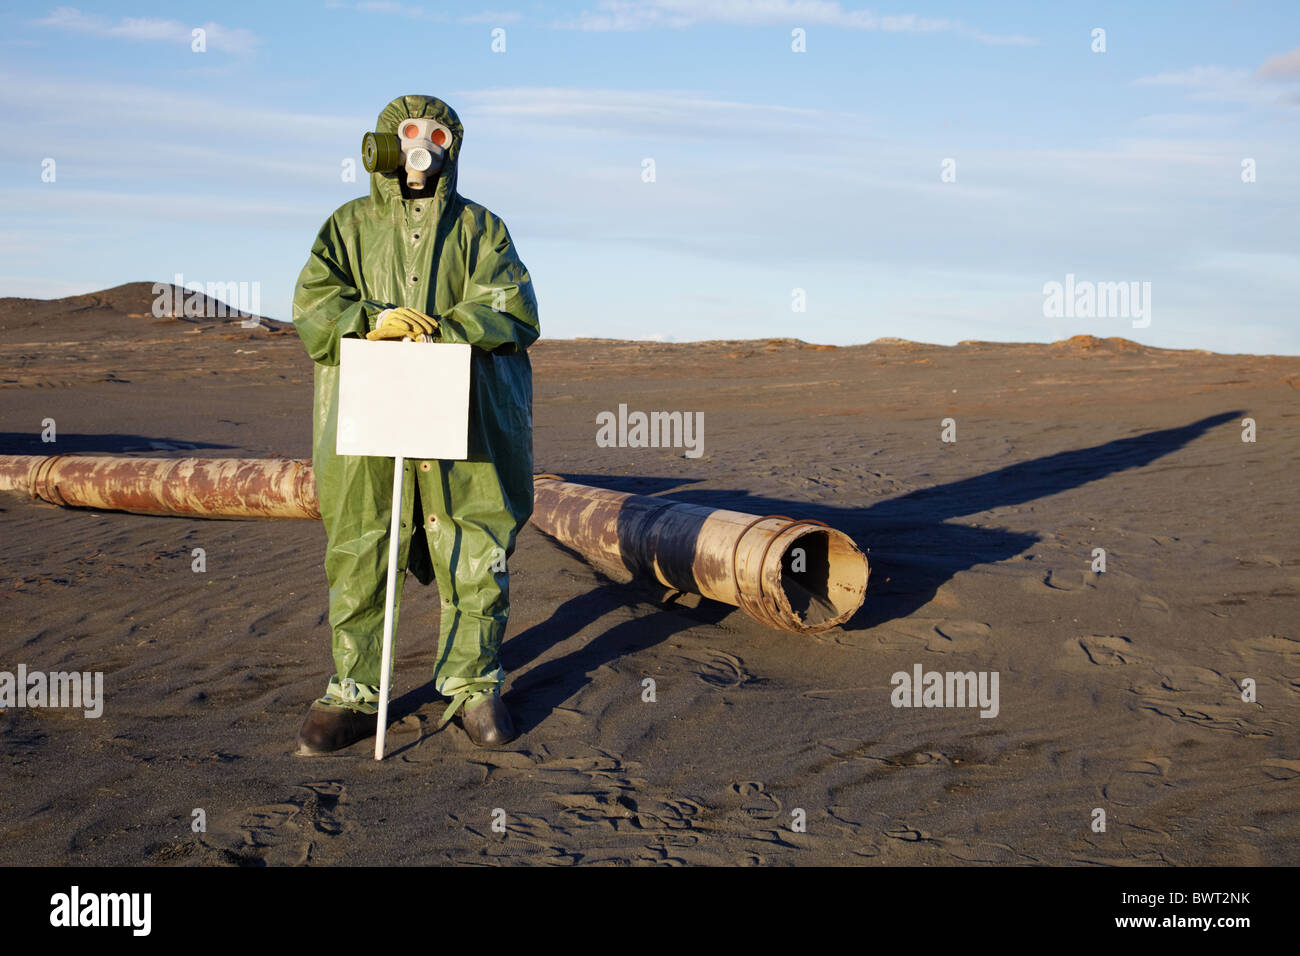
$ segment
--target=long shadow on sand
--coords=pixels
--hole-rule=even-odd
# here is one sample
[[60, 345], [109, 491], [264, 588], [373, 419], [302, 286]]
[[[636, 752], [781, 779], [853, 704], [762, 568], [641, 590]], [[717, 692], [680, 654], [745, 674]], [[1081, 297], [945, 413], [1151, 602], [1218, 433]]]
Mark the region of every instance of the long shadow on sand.
[[[669, 639], [674, 634], [702, 624], [716, 624], [736, 609], [714, 601], [704, 601], [698, 607], [674, 605], [666, 599], [667, 589], [609, 582], [563, 602], [548, 619], [513, 636], [500, 648], [500, 665], [509, 674], [515, 674], [535, 659], [605, 616], [635, 604], [661, 605], [666, 612], [621, 621], [571, 652], [520, 675], [506, 696], [517, 732], [525, 735], [582, 688], [592, 670]], [[430, 704], [447, 704], [431, 680], [395, 699], [389, 706], [390, 725]]]
[[[534, 728], [557, 707], [574, 696], [589, 679], [588, 674], [599, 667], [662, 642], [677, 633], [698, 625], [718, 623], [734, 610], [726, 605], [706, 601], [696, 608], [679, 608], [620, 621], [564, 656], [546, 662], [521, 675], [512, 688], [512, 711], [521, 734]], [[649, 590], [609, 583], [564, 602], [548, 620], [524, 631], [502, 645], [502, 666], [509, 674], [517, 671], [550, 648], [557, 645], [609, 613], [628, 608], [629, 603], [651, 601]]]
[[[864, 630], [891, 619], [905, 617], [932, 600], [938, 588], [960, 572], [977, 565], [1000, 562], [1026, 550], [1041, 538], [1037, 534], [948, 523], [953, 518], [1018, 505], [1085, 485], [1121, 471], [1142, 467], [1183, 447], [1212, 428], [1239, 417], [1241, 410], [1210, 416], [1182, 427], [1161, 430], [1022, 462], [984, 474], [919, 490], [865, 507], [845, 507], [755, 495], [739, 489], [690, 489], [682, 479], [565, 474], [567, 480], [643, 495], [672, 488], [673, 500], [758, 514], [789, 514], [821, 520], [849, 534], [871, 556], [872, 576], [866, 604], [842, 629]], [[626, 653], [643, 649], [695, 624], [720, 620], [735, 609], [706, 600], [695, 611], [650, 615], [621, 622], [581, 648], [522, 675], [515, 689], [526, 694], [528, 727], [569, 698], [586, 682], [585, 673]], [[511, 672], [631, 600], [640, 600], [638, 587], [610, 583], [566, 602], [546, 621], [520, 633], [503, 646], [503, 666]]]
[[[547, 662], [521, 675], [506, 695], [517, 730], [523, 735], [536, 727], [559, 706], [574, 696], [589, 679], [588, 674], [601, 666], [664, 641], [676, 633], [703, 624], [716, 624], [735, 609], [717, 602], [705, 601], [698, 607], [675, 607], [661, 599], [664, 592], [642, 586], [607, 583], [566, 601], [546, 621], [529, 628], [502, 644], [501, 664], [506, 673], [515, 673], [539, 656], [607, 615], [636, 603], [661, 603], [667, 612], [631, 618], [617, 623], [566, 655]], [[445, 702], [431, 680], [390, 703], [390, 725], [430, 704]]]
[[[653, 494], [671, 489], [673, 500], [758, 514], [789, 514], [821, 520], [849, 534], [870, 556], [873, 570], [866, 603], [842, 629], [865, 630], [891, 619], [905, 617], [932, 600], [938, 588], [956, 574], [977, 565], [1003, 561], [1023, 552], [1040, 539], [1037, 534], [950, 524], [950, 519], [1021, 504], [1086, 485], [1121, 471], [1142, 467], [1184, 446], [1211, 429], [1244, 414], [1232, 410], [1179, 427], [1157, 431], [1023, 462], [970, 478], [922, 489], [865, 507], [844, 507], [750, 494], [740, 489], [689, 489], [694, 480], [668, 477], [565, 474], [566, 480], [639, 494]], [[622, 620], [578, 648], [521, 674], [508, 695], [519, 733], [526, 734], [578, 692], [598, 667], [652, 646], [696, 625], [716, 623], [738, 610], [706, 599], [696, 607], [676, 606], [664, 601], [664, 589], [638, 582], [626, 585], [610, 581], [565, 602], [545, 621], [520, 632], [502, 645], [501, 662], [507, 672], [515, 673], [546, 652], [611, 613], [638, 603], [661, 604], [665, 611]], [[389, 711], [394, 721], [440, 698], [431, 682], [394, 701]]]

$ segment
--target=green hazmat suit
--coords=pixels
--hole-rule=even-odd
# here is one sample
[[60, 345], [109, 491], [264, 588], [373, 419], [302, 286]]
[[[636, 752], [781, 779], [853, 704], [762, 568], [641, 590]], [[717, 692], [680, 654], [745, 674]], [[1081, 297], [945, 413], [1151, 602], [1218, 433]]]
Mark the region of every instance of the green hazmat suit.
[[[442, 603], [440, 632], [433, 677], [438, 691], [452, 697], [446, 718], [463, 702], [497, 690], [503, 678], [497, 659], [509, 613], [508, 561], [519, 531], [532, 513], [532, 378], [527, 349], [541, 333], [530, 275], [518, 256], [506, 226], [494, 213], [456, 193], [457, 167], [464, 127], [453, 110], [437, 98], [411, 95], [393, 100], [378, 116], [376, 132], [394, 134], [406, 118], [432, 118], [452, 131], [433, 196], [404, 200], [401, 180], [406, 170], [370, 173], [370, 195], [343, 204], [320, 229], [295, 288], [292, 315], [301, 340], [314, 363], [313, 461], [322, 517], [328, 539], [325, 561], [336, 672], [321, 702], [373, 714], [378, 700], [394, 461], [388, 458], [338, 455], [336, 449], [340, 337], [364, 337], [385, 308], [408, 306], [439, 318], [441, 341], [472, 345], [468, 460], [405, 460], [397, 600], [407, 568], [425, 585], [436, 579]], [[393, 409], [393, 414], [438, 416], [438, 407]]]

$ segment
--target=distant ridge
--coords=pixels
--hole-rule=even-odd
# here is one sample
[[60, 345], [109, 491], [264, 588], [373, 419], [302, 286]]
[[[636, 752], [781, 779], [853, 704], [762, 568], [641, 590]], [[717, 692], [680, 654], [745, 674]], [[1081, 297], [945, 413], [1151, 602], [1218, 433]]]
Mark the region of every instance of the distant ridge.
[[[71, 330], [67, 323], [92, 316], [105, 317], [113, 313], [129, 319], [151, 319], [153, 325], [188, 324], [191, 332], [209, 331], [280, 334], [293, 332], [292, 323], [256, 315], [258, 325], [250, 327], [225, 302], [182, 288], [178, 301], [175, 285], [158, 283], [172, 288], [173, 301], [184, 302], [197, 295], [205, 314], [201, 317], [180, 315], [156, 317], [153, 312], [155, 282], [130, 282], [101, 291], [53, 299], [0, 297], [0, 330], [11, 333], [29, 330], [38, 338], [65, 336]], [[1177, 350], [1149, 346], [1120, 337], [1098, 337], [1086, 333], [1049, 343], [1007, 342], [964, 340], [952, 346], [921, 342], [895, 337], [881, 337], [864, 344], [845, 346], [811, 343], [791, 337], [763, 337], [748, 339], [715, 339], [683, 342], [580, 336], [567, 341], [631, 345], [639, 348], [674, 349], [685, 347], [724, 347], [743, 350], [745, 355], [777, 352], [786, 349], [827, 351], [839, 348], [960, 349], [995, 349], [1026, 348], [1103, 354], [1182, 351], [1199, 354], [1218, 354], [1199, 349]], [[121, 334], [120, 328], [110, 328], [99, 324], [92, 338]], [[561, 340], [544, 336], [539, 344]]]

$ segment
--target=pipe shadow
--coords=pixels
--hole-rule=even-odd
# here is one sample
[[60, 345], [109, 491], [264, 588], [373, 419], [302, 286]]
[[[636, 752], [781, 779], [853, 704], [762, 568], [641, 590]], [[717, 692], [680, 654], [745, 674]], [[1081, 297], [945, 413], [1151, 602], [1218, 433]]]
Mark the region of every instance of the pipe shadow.
[[[742, 489], [687, 489], [675, 492], [672, 499], [706, 509], [724, 508], [757, 514], [783, 513], [822, 520], [851, 536], [860, 545], [869, 540], [874, 580], [863, 608], [840, 628], [850, 631], [865, 630], [889, 620], [905, 617], [931, 601], [939, 587], [960, 572], [977, 565], [1000, 562], [1021, 553], [1041, 539], [1039, 534], [951, 524], [952, 518], [1020, 504], [1093, 483], [1118, 472], [1143, 467], [1179, 449], [1211, 429], [1244, 414], [1233, 410], [1184, 425], [1025, 461], [976, 476], [918, 490], [862, 508], [753, 495]], [[589, 682], [588, 674], [602, 665], [646, 649], [700, 624], [716, 624], [737, 610], [728, 605], [702, 598], [697, 607], [675, 606], [666, 613], [643, 615], [619, 622], [575, 650], [520, 673], [543, 653], [628, 604], [662, 604], [673, 591], [638, 579], [625, 584], [596, 569], [602, 584], [563, 603], [545, 620], [503, 642], [501, 664], [508, 673], [519, 673], [507, 697], [519, 734], [527, 734]], [[569, 474], [566, 479], [614, 489], [679, 488], [687, 481], [668, 477], [613, 480], [604, 476]], [[441, 697], [430, 682], [394, 701], [389, 710], [394, 722]], [[619, 515], [620, 543], [633, 537], [648, 511], [628, 508], [628, 523]], [[621, 548], [626, 566], [648, 570], [646, 550]], [[582, 557], [556, 540], [548, 539], [565, 552]]]
[[[502, 698], [509, 706], [518, 734], [525, 735], [576, 694], [589, 679], [586, 675], [601, 666], [650, 647], [694, 626], [716, 623], [735, 610], [726, 605], [704, 600], [697, 608], [674, 604], [669, 589], [608, 581], [561, 604], [547, 620], [526, 629], [503, 643], [500, 658], [502, 669], [514, 675], [549, 650], [614, 611], [627, 608], [632, 603], [671, 606], [669, 612], [635, 617], [612, 626], [579, 648], [521, 674]], [[434, 704], [439, 717], [447, 701], [431, 680], [391, 701], [389, 708], [389, 728], [423, 708]], [[387, 752], [391, 758], [441, 730], [421, 733], [414, 741]]]
[[[850, 631], [865, 630], [889, 620], [904, 617], [931, 601], [939, 588], [957, 574], [977, 565], [1001, 562], [1022, 553], [1042, 538], [1039, 534], [954, 524], [951, 519], [1004, 507], [1014, 506], [1093, 483], [1119, 472], [1143, 467], [1181, 448], [1211, 429], [1245, 414], [1240, 409], [1206, 417], [1183, 426], [1149, 432], [1021, 462], [975, 476], [910, 492], [863, 508], [754, 495], [743, 489], [683, 489], [673, 492], [673, 500], [709, 508], [723, 508], [760, 515], [785, 514], [820, 520], [850, 535], [870, 557], [873, 575], [866, 603], [841, 629]], [[646, 477], [644, 483], [681, 486], [682, 479]], [[570, 480], [606, 485], [610, 482], [598, 476], [574, 475]], [[626, 554], [628, 566], [644, 567], [643, 556]], [[620, 538], [625, 529], [620, 515]]]
[[[533, 730], [557, 708], [573, 697], [590, 679], [589, 674], [601, 666], [649, 648], [696, 626], [718, 623], [735, 609], [717, 602], [703, 601], [697, 608], [674, 606], [669, 610], [633, 617], [613, 625], [580, 647], [520, 674], [505, 699], [513, 703], [511, 712], [520, 735]], [[566, 601], [544, 622], [534, 625], [503, 644], [501, 659], [504, 670], [515, 673], [554, 646], [575, 635], [613, 611], [628, 608], [630, 595], [639, 604], [652, 603], [653, 590], [610, 582]], [[639, 680], [636, 690], [629, 688], [629, 693], [639, 693]]]

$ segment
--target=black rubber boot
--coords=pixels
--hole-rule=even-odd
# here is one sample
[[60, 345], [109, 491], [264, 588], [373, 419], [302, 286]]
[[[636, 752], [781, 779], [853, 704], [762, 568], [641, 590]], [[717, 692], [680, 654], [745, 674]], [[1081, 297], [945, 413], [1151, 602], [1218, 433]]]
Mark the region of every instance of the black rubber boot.
[[377, 714], [365, 714], [346, 708], [329, 706], [316, 701], [312, 706], [298, 734], [298, 755], [313, 755], [329, 753], [345, 748], [361, 740], [375, 735], [377, 727]]
[[498, 748], [508, 743], [517, 736], [509, 713], [499, 694], [495, 693], [472, 706], [466, 704], [460, 712], [462, 726], [473, 743], [481, 748], [490, 749]]

